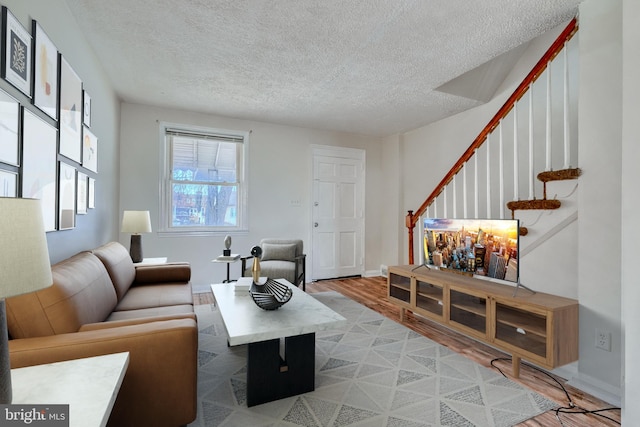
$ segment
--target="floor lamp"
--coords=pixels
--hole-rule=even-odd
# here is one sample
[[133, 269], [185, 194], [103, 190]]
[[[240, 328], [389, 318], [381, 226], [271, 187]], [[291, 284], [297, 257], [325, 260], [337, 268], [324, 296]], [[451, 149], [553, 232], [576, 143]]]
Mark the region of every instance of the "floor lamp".
[[143, 260], [143, 256], [141, 238], [141, 233], [148, 233], [152, 232], [149, 211], [124, 211], [123, 216], [121, 232], [126, 233], [131, 233], [130, 251], [130, 255], [134, 263], [140, 262]]
[[53, 281], [40, 200], [32, 199], [0, 198], [0, 236], [2, 243], [0, 247], [0, 398], [0, 404], [10, 404], [12, 400], [11, 372], [9, 356], [5, 298], [11, 297], [39, 290], [51, 286]]

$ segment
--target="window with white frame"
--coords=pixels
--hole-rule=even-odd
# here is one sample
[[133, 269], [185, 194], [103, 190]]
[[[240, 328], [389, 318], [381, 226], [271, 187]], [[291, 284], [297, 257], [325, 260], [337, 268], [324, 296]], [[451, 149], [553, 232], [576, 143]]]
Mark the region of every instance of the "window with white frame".
[[245, 171], [244, 165], [248, 142], [248, 133], [173, 125], [161, 124], [161, 132], [164, 139], [165, 163], [162, 190], [162, 231], [169, 232], [195, 233], [220, 231], [225, 232], [246, 230], [247, 206]]

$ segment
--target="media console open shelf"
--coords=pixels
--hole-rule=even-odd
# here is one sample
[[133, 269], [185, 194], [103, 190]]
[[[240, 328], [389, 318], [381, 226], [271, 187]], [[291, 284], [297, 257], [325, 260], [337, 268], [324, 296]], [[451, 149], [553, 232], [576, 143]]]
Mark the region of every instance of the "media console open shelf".
[[403, 321], [407, 310], [437, 322], [511, 354], [514, 378], [519, 376], [520, 360], [525, 359], [538, 365], [550, 369], [575, 361], [578, 357], [578, 304], [576, 300], [539, 292], [533, 293], [523, 288], [514, 296], [515, 287], [455, 273], [451, 273], [416, 265], [389, 266], [388, 275], [388, 299], [400, 307], [400, 320]]

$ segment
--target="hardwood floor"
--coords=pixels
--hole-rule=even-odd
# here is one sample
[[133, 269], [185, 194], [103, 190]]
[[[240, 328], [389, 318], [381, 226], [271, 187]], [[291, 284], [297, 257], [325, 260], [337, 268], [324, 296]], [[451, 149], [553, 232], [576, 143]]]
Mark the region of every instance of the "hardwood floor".
[[[558, 384], [542, 372], [523, 364], [520, 371], [520, 379], [511, 377], [511, 361], [498, 361], [494, 363], [507, 377], [532, 389], [551, 400], [557, 402], [559, 407], [574, 407], [565, 411], [600, 410], [611, 407], [611, 405], [566, 384], [564, 379], [556, 377]], [[382, 277], [352, 278], [314, 282], [306, 285], [307, 293], [330, 291], [336, 291], [394, 320], [399, 321], [399, 308], [388, 301], [386, 279]], [[492, 370], [491, 362], [495, 359], [509, 357], [508, 355], [477, 341], [418, 316], [408, 313], [403, 324], [424, 336], [461, 354]], [[560, 413], [558, 420], [555, 411], [547, 412], [517, 425], [523, 427], [538, 427], [559, 426], [574, 427], [597, 426], [620, 426], [620, 409], [615, 409], [593, 414], [574, 414]], [[212, 293], [194, 294], [195, 304], [208, 304], [212, 302]], [[565, 387], [567, 395], [560, 385]]]

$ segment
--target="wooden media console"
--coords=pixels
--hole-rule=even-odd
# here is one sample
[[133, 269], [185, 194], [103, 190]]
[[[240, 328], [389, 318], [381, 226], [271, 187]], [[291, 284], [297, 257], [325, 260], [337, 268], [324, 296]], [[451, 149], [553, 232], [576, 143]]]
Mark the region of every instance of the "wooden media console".
[[388, 299], [399, 306], [401, 322], [408, 310], [511, 354], [514, 377], [519, 377], [520, 360], [524, 359], [544, 368], [552, 369], [578, 360], [578, 302], [572, 299], [539, 292], [534, 293], [522, 288], [514, 295], [515, 287], [468, 276], [428, 268], [424, 266], [404, 265], [388, 267]]

